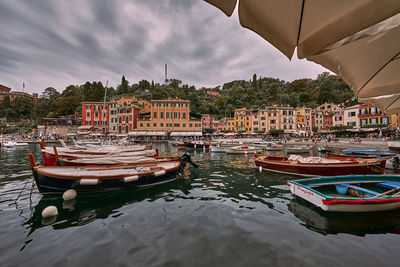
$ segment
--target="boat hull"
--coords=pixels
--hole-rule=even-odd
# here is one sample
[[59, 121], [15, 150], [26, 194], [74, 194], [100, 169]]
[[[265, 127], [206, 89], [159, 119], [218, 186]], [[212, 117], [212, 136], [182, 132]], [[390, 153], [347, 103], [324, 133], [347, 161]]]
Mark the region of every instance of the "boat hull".
[[81, 181], [83, 180], [87, 181], [89, 179], [73, 179], [66, 177], [61, 178], [46, 174], [34, 168], [32, 169], [35, 181], [38, 188], [41, 193], [46, 195], [51, 194], [61, 194], [70, 189], [74, 189], [78, 192], [86, 193], [95, 192], [104, 192], [135, 188], [147, 187], [174, 181], [180, 177], [180, 164], [175, 168], [167, 171], [162, 175], [155, 175], [154, 173], [138, 177], [137, 181], [126, 182], [122, 176], [109, 177], [105, 179], [98, 178], [96, 184], [86, 184]]
[[[320, 178], [300, 180], [296, 181], [288, 181], [287, 185], [289, 186], [291, 193], [326, 211], [343, 212], [372, 212], [392, 210], [400, 208], [400, 196], [396, 196], [388, 197], [384, 196], [377, 198], [359, 198], [329, 197], [314, 190], [301, 183], [303, 181], [317, 181], [325, 177]], [[359, 177], [361, 180], [369, 177], [367, 176], [339, 176], [332, 179], [332, 183], [338, 180], [346, 179], [348, 177]], [[373, 175], [372, 177], [378, 180], [382, 179], [383, 181], [385, 176]], [[390, 179], [393, 179], [393, 175]]]
[[197, 149], [208, 149], [210, 146], [210, 144], [204, 143], [199, 143], [185, 142], [185, 146], [186, 148]]
[[339, 175], [360, 174], [383, 174], [385, 169], [386, 159], [378, 160], [374, 163], [358, 164], [313, 164], [309, 163], [305, 164], [295, 164], [288, 162], [279, 159], [279, 157], [274, 157], [270, 160], [266, 160], [261, 157], [256, 159], [255, 162], [256, 166], [269, 171], [284, 173], [303, 176], [335, 176]]

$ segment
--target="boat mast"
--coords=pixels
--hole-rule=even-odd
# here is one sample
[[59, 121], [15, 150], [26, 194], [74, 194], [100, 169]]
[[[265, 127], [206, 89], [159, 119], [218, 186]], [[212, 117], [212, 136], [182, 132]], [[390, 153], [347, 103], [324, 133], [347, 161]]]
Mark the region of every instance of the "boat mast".
[[[103, 122], [105, 115], [104, 117], [105, 113], [106, 99], [107, 94], [108, 80], [106, 81], [105, 92], [103, 106], [103, 110], [102, 114], [103, 112], [102, 120]], [[102, 127], [104, 134], [105, 132], [105, 125], [104, 128]]]

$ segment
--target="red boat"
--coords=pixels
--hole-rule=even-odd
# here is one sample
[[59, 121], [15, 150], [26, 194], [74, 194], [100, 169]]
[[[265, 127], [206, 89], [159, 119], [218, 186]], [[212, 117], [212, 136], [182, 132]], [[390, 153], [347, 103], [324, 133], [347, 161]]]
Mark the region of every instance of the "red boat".
[[357, 174], [383, 174], [385, 169], [386, 159], [364, 159], [360, 160], [353, 158], [345, 158], [341, 157], [335, 158], [330, 158], [310, 157], [306, 158], [297, 156], [298, 157], [280, 157], [268, 155], [264, 155], [256, 158], [255, 161], [256, 166], [269, 171], [304, 176], [331, 176]]

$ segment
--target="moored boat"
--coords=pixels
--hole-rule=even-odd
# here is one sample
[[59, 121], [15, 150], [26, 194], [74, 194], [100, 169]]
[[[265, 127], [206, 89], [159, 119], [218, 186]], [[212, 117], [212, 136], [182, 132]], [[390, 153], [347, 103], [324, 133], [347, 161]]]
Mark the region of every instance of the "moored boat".
[[211, 145], [210, 148], [211, 152], [218, 153], [225, 153], [225, 151], [224, 146], [223, 148], [221, 144], [217, 144], [215, 145]]
[[266, 150], [269, 151], [279, 151], [283, 150], [283, 145], [277, 144], [273, 142], [269, 142], [266, 147]]
[[360, 160], [353, 158], [329, 158], [329, 159], [317, 157], [302, 157], [294, 155], [290, 157], [280, 157], [269, 155], [264, 155], [256, 158], [255, 163], [257, 167], [270, 171], [303, 176], [330, 176], [354, 174], [384, 174], [386, 159], [368, 159]]
[[243, 145], [241, 146], [227, 147], [225, 148], [225, 152], [228, 154], [253, 154], [262, 150], [262, 148], [253, 146], [247, 146]]
[[320, 208], [326, 211], [347, 212], [370, 212], [390, 210], [400, 208], [400, 175], [350, 175], [346, 176], [324, 177], [291, 181], [287, 183], [292, 193], [297, 196], [302, 198]]
[[309, 153], [311, 147], [307, 145], [290, 145], [284, 148], [287, 153], [299, 154], [304, 153]]
[[199, 149], [208, 149], [210, 147], [210, 143], [208, 143], [201, 141], [184, 141], [185, 145], [186, 148]]
[[388, 140], [387, 145], [390, 150], [399, 151], [400, 151], [400, 141], [389, 141]]
[[185, 153], [177, 160], [162, 162], [146, 163], [135, 165], [126, 165], [104, 166], [100, 165], [82, 166], [36, 166], [35, 160], [33, 155], [29, 153], [29, 158], [35, 181], [39, 189], [42, 194], [61, 194], [69, 189], [74, 189], [78, 192], [98, 192], [111, 191], [131, 188], [146, 187], [164, 183], [178, 179], [180, 176], [180, 172], [188, 162], [196, 167], [196, 164], [192, 163], [189, 155]]
[[396, 155], [394, 153], [386, 152], [381, 152], [375, 149], [346, 149], [345, 151], [344, 149], [344, 154], [349, 155], [357, 155], [355, 156], [362, 155], [375, 155], [379, 157], [392, 157]]

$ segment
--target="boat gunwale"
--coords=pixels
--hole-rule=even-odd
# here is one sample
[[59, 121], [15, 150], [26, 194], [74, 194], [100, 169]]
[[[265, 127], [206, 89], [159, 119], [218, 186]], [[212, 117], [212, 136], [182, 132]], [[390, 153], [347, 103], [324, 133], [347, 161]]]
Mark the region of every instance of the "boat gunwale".
[[[158, 170], [148, 172], [144, 172], [135, 174], [128, 174], [130, 173], [121, 174], [109, 175], [105, 177], [98, 175], [84, 175], [71, 177], [65, 176], [68, 174], [59, 174], [52, 172], [44, 170], [47, 168], [55, 168], [55, 166], [39, 166], [33, 167], [33, 170], [38, 173], [55, 179], [73, 180], [82, 179], [91, 179], [108, 180], [119, 179], [128, 176], [136, 175], [141, 176], [148, 176], [158, 171], [172, 172], [179, 168], [181, 165], [180, 161], [176, 161], [176, 165], [170, 168], [159, 167]], [[102, 165], [88, 165], [84, 167], [76, 166], [56, 166], [56, 168], [70, 169], [74, 168], [78, 169], [94, 167], [99, 167], [103, 169], [108, 170], [106, 169], [112, 170], [111, 165], [110, 167], [106, 167]], [[113, 166], [116, 167], [122, 167], [119, 169], [127, 169], [131, 166], [124, 165], [122, 166]], [[135, 166], [131, 168], [141, 167], [139, 166]]]

